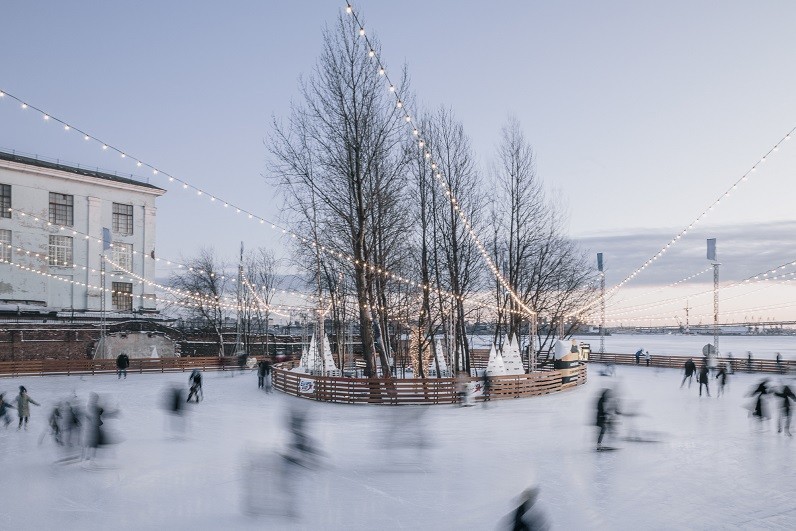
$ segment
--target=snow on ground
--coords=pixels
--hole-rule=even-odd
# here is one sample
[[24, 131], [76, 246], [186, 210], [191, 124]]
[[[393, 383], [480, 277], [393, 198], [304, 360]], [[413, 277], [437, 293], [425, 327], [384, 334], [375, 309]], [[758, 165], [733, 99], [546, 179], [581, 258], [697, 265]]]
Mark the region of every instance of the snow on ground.
[[[726, 397], [716, 398], [715, 380], [711, 382], [711, 398], [697, 396], [697, 385], [680, 390], [681, 371], [621, 366], [615, 379], [597, 375], [601, 366], [592, 364], [587, 385], [576, 390], [544, 397], [493, 402], [488, 408], [351, 406], [319, 403], [258, 391], [254, 375], [205, 374], [205, 401], [190, 407], [188, 435], [175, 437], [160, 406], [162, 391], [171, 381], [187, 388], [188, 374], [134, 374], [119, 382], [115, 376], [0, 378], [0, 391], [11, 397], [22, 384], [43, 407], [32, 406], [29, 432], [0, 428], [0, 523], [2, 529], [416, 529], [500, 529], [524, 488], [540, 486], [539, 506], [557, 529], [796, 529], [795, 441], [777, 433], [773, 424], [763, 430], [747, 418], [744, 395], [761, 376], [741, 374], [732, 377]], [[120, 415], [104, 424], [125, 439], [91, 463], [54, 464], [61, 454], [48, 436], [39, 444], [49, 411], [56, 402], [75, 392], [84, 405], [91, 391], [100, 393], [106, 405], [119, 407]], [[286, 441], [285, 412], [298, 405], [306, 408], [310, 431], [324, 453], [318, 469], [288, 468], [289, 484], [278, 488], [272, 470]], [[662, 442], [614, 441], [619, 451], [595, 452], [594, 402], [600, 389], [617, 384], [624, 410], [643, 414], [625, 418], [619, 431]], [[292, 493], [297, 516], [250, 515], [250, 509], [273, 512], [286, 493]], [[389, 431], [388, 421], [400, 427]]]

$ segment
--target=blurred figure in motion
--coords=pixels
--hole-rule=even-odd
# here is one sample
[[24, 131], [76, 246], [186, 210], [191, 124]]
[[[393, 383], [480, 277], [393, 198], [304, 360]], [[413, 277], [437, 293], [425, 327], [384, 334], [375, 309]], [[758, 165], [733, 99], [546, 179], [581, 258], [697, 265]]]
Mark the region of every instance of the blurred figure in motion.
[[91, 392], [86, 410], [86, 425], [85, 452], [84, 456], [86, 460], [91, 460], [95, 458], [99, 449], [117, 442], [110, 435], [104, 426], [103, 415], [108, 418], [114, 417], [119, 412], [112, 410], [107, 410], [102, 403], [98, 394]]
[[774, 395], [781, 398], [780, 409], [779, 415], [777, 421], [777, 432], [780, 433], [784, 425], [786, 435], [792, 436], [790, 429], [792, 412], [791, 411], [791, 400], [796, 401], [796, 396], [787, 384], [783, 383], [782, 390], [774, 392]]
[[764, 396], [768, 393], [767, 385], [768, 381], [767, 379], [763, 379], [753, 391], [746, 396], [756, 397], [753, 408], [750, 408], [751, 412], [750, 414], [761, 422], [768, 419], [769, 417], [766, 407]]
[[782, 364], [782, 356], [780, 352], [776, 352], [776, 362], [777, 370], [780, 374], [784, 373], [784, 368]]
[[127, 373], [127, 369], [129, 366], [129, 359], [128, 354], [122, 353], [116, 358], [117, 372], [117, 379], [121, 379], [122, 375], [124, 376], [124, 379], [126, 379]]
[[319, 462], [319, 457], [321, 453], [316, 444], [309, 434], [307, 409], [304, 405], [294, 402], [288, 411], [287, 425], [289, 432], [289, 440], [285, 458], [292, 463], [307, 468], [314, 468]]
[[518, 506], [514, 512], [511, 527], [512, 531], [548, 531], [551, 527], [546, 517], [539, 507], [538, 502], [539, 488], [535, 487], [526, 490], [521, 494]]
[[258, 385], [258, 389], [264, 389], [265, 369], [265, 359], [258, 361], [257, 367]]
[[273, 389], [273, 379], [272, 366], [271, 362], [266, 359], [264, 362], [264, 368], [265, 372], [264, 377], [265, 393], [271, 393]]
[[720, 366], [718, 371], [716, 375], [716, 379], [718, 380], [718, 385], [717, 398], [723, 395], [725, 390], [725, 386], [727, 382], [727, 372], [723, 366]]
[[706, 393], [708, 397], [710, 397], [709, 388], [709, 370], [707, 365], [704, 363], [700, 369], [698, 377], [699, 391], [699, 396], [702, 397], [702, 386], [705, 386]]
[[601, 450], [605, 448], [602, 444], [604, 436], [613, 432], [613, 427], [615, 423], [615, 416], [620, 414], [617, 405], [614, 393], [611, 389], [606, 388], [601, 392], [596, 405], [596, 426], [600, 429], [597, 440], [597, 450]]
[[7, 409], [14, 409], [14, 406], [13, 406], [4, 400], [4, 393], [0, 393], [0, 418], [4, 423], [6, 430], [12, 421]]
[[747, 370], [748, 372], [752, 372], [753, 360], [752, 353], [751, 351], [747, 351]]
[[[62, 404], [58, 403], [52, 410], [48, 419], [48, 423], [50, 430], [50, 432], [57, 446], [63, 446], [62, 437], [62, 431], [61, 426], [62, 422]], [[39, 443], [41, 443], [46, 433], [45, 431], [40, 438]]]
[[422, 467], [426, 461], [426, 449], [431, 446], [430, 438], [427, 433], [426, 415], [428, 411], [428, 406], [406, 406], [408, 407], [391, 408], [386, 411], [384, 416], [380, 417], [381, 428], [380, 432], [381, 440], [375, 440], [375, 447], [383, 447], [392, 460], [392, 466], [401, 467]]
[[168, 423], [171, 434], [178, 437], [184, 435], [186, 424], [184, 417], [184, 403], [187, 401], [183, 399], [184, 393], [183, 388], [175, 384], [172, 384], [165, 389], [163, 396], [163, 402], [162, 407], [166, 412], [169, 419]]
[[189, 382], [190, 386], [188, 398], [187, 398], [186, 402], [190, 402], [191, 398], [195, 396], [197, 404], [200, 400], [200, 393], [203, 400], [202, 377], [201, 373], [198, 369], [194, 369], [189, 377]]
[[693, 375], [696, 371], [696, 366], [691, 357], [684, 363], [684, 377], [681, 383], [680, 389], [684, 386], [686, 380], [688, 380], [688, 386], [690, 390]]
[[18, 413], [19, 421], [17, 430], [19, 431], [22, 427], [24, 421], [24, 427], [26, 431], [28, 428], [28, 422], [30, 411], [29, 404], [33, 404], [40, 407], [40, 404], [27, 395], [27, 389], [23, 386], [19, 386], [19, 394], [16, 399], [17, 404], [16, 407]]
[[75, 395], [72, 399], [64, 401], [63, 406], [63, 411], [62, 416], [64, 420], [65, 442], [68, 447], [76, 446], [80, 444], [81, 419], [84, 415], [80, 407], [77, 402], [77, 398]]
[[649, 367], [650, 365], [651, 357], [649, 352], [647, 351], [646, 350], [644, 355], [645, 357], [646, 366]]
[[482, 383], [483, 385], [483, 399], [484, 407], [486, 407], [486, 402], [491, 400], [492, 385], [493, 385], [492, 381], [492, 377], [488, 374], [486, 370], [484, 370]]

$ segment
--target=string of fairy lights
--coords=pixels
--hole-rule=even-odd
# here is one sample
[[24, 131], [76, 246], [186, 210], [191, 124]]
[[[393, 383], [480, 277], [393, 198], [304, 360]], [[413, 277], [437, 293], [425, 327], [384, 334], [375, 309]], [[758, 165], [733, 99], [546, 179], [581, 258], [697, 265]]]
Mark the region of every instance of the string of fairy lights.
[[[678, 233], [655, 254], [632, 272], [620, 282], [605, 294], [606, 299], [630, 281], [660, 258], [673, 246], [686, 235], [724, 200], [737, 190], [738, 186], [745, 182], [758, 171], [758, 169], [764, 166], [771, 156], [777, 153], [783, 145], [789, 141], [796, 130], [795, 126], [782, 137], [738, 179], [683, 229]], [[579, 314], [599, 303], [601, 297], [600, 296], [572, 314]]]
[[[731, 283], [723, 287], [725, 290], [744, 286], [753, 283], [767, 283], [776, 282], [787, 284], [796, 281], [796, 271], [788, 273], [779, 273], [784, 269], [790, 266], [796, 266], [796, 261], [792, 261], [770, 269], [765, 272], [754, 275], [742, 280]], [[713, 289], [681, 297], [677, 297], [654, 303], [626, 308], [622, 311], [611, 314], [609, 321], [614, 322], [621, 320], [625, 321], [631, 319], [627, 317], [619, 319], [619, 317], [632, 314], [641, 311], [663, 306], [673, 303], [680, 303], [702, 295], [713, 294]], [[633, 318], [640, 321], [659, 319], [671, 319], [670, 315], [663, 316], [659, 315], [634, 316]], [[758, 291], [765, 289], [771, 286], [764, 286], [752, 291], [727, 297], [725, 301], [747, 296]], [[713, 302], [698, 304], [693, 307], [707, 306]]]

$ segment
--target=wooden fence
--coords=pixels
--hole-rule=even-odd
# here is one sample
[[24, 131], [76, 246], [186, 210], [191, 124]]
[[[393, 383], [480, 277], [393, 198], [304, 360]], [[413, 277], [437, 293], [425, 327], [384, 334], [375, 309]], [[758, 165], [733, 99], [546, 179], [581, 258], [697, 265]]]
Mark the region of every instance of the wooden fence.
[[[0, 377], [59, 375], [73, 375], [116, 373], [116, 359], [66, 359], [64, 360], [40, 360], [0, 361]], [[130, 359], [130, 364], [127, 373], [176, 372], [183, 372], [198, 369], [203, 371], [216, 370], [235, 370], [239, 369], [237, 357], [170, 357], [168, 358], [152, 358]]]
[[[726, 368], [727, 361], [731, 362], [732, 372], [752, 372], [779, 373], [796, 372], [796, 360], [784, 360], [778, 365], [775, 360], [767, 359], [752, 359], [751, 365], [746, 358], [733, 358], [719, 357], [716, 364]], [[599, 353], [591, 352], [589, 356], [589, 362], [597, 362], [630, 365], [636, 365], [635, 354], [627, 354]], [[673, 356], [651, 355], [650, 367], [659, 367], [683, 369], [685, 362], [690, 358], [685, 356]], [[691, 357], [698, 368], [704, 360], [700, 357]], [[640, 367], [646, 365], [645, 358], [642, 356], [639, 363]]]
[[[289, 371], [289, 366], [281, 365], [273, 369], [273, 386], [284, 393], [313, 400], [338, 403], [398, 405], [415, 404], [451, 404], [457, 401], [456, 378], [397, 379], [332, 377], [318, 376]], [[542, 395], [570, 389], [586, 382], [587, 372], [586, 365], [581, 363], [573, 368], [516, 375], [493, 377], [490, 399], [507, 399]], [[481, 378], [464, 378], [473, 387], [481, 385]]]

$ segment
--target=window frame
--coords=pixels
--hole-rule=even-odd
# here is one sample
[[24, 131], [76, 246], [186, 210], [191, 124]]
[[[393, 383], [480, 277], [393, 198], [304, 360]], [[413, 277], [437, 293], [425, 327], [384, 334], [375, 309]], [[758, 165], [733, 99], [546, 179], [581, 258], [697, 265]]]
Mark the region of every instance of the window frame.
[[[74, 264], [74, 237], [57, 234], [49, 234], [48, 249], [48, 265], [55, 267], [72, 267]], [[61, 256], [60, 250], [64, 251], [63, 255], [66, 259], [61, 261], [57, 259]], [[62, 239], [60, 244], [58, 239]], [[68, 246], [65, 244], [68, 240]]]
[[[119, 203], [113, 202], [112, 205], [112, 232], [115, 234], [129, 236], [133, 235], [134, 227], [134, 209], [132, 204]], [[121, 220], [124, 220], [124, 231], [122, 228]], [[123, 206], [125, 210], [130, 210], [127, 212], [121, 212]]]
[[[9, 229], [0, 229], [0, 259], [5, 263], [12, 263], [13, 248], [9, 246], [13, 244], [12, 243], [13, 232]], [[6, 232], [8, 236], [8, 240], [3, 237]]]
[[12, 185], [8, 184], [0, 183], [0, 218], [10, 218], [12, 217], [10, 209], [12, 208]]
[[[133, 244], [115, 241], [112, 244], [112, 261], [118, 265], [120, 270], [132, 271], [133, 263]], [[121, 250], [125, 250], [123, 254]]]
[[[112, 310], [119, 311], [133, 311], [133, 284], [129, 282], [114, 282], [111, 283], [111, 292], [112, 296], [111, 305]], [[129, 291], [126, 289], [119, 289], [123, 286], [129, 286]], [[122, 303], [127, 302], [122, 308]]]
[[49, 205], [48, 216], [49, 222], [55, 225], [74, 227], [74, 195], [55, 192], [49, 192]]

